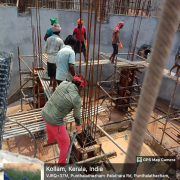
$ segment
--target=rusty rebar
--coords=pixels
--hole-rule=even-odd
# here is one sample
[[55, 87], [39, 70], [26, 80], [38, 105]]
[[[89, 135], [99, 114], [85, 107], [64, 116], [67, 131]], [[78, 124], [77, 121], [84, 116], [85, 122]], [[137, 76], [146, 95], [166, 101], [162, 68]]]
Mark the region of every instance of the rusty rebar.
[[[20, 57], [20, 53], [19, 48], [18, 46], [18, 55], [19, 65], [19, 69], [20, 83], [20, 88], [22, 85], [21, 72], [20, 74], [21, 68]], [[22, 106], [22, 93], [20, 91], [21, 104], [21, 112], [23, 107]]]
[[[93, 8], [94, 7], [90, 6], [91, 2], [90, 4], [90, 0], [89, 0], [88, 4], [89, 2], [88, 17], [88, 25], [87, 42], [88, 40], [87, 44], [88, 48], [87, 47], [87, 52], [86, 56], [88, 60], [89, 55], [89, 51], [90, 39], [91, 33], [92, 17], [92, 12]], [[87, 101], [88, 103], [89, 89], [89, 85], [90, 85], [88, 82], [87, 94], [86, 91], [86, 87], [85, 85], [84, 96], [85, 108], [86, 110], [88, 109], [88, 105]], [[88, 63], [86, 63], [86, 69], [85, 76], [85, 80], [87, 80], [88, 67]], [[89, 19], [90, 7], [91, 7], [91, 11], [90, 24], [89, 23]], [[87, 122], [86, 124], [87, 119], [85, 116], [85, 123], [84, 121], [85, 125], [84, 124], [85, 128], [84, 126], [85, 129]], [[91, 65], [90, 63], [89, 79], [90, 79]], [[85, 96], [86, 93], [86, 98]]]
[[[97, 69], [97, 73], [96, 78], [97, 76], [96, 82], [95, 97], [95, 103], [96, 101], [96, 97], [97, 85], [99, 74], [99, 60], [100, 46], [101, 32], [101, 24], [102, 16], [101, 18], [102, 6], [102, 1], [100, 1], [100, 16], [99, 31], [99, 36], [98, 51], [98, 60]], [[97, 104], [97, 113], [95, 117], [96, 119], [96, 123], [97, 125], [97, 118], [98, 110], [99, 100], [99, 96], [98, 99], [96, 106]], [[95, 136], [96, 130], [96, 125], [95, 128], [94, 134]], [[95, 110], [95, 104], [94, 106], [94, 112]], [[99, 91], [99, 88], [98, 89]]]
[[[83, 105], [83, 110], [86, 109], [87, 109], [85, 101], [86, 99], [86, 87], [85, 85], [84, 90]], [[89, 21], [90, 7], [90, 0], [88, 0], [88, 26], [87, 31], [88, 29], [87, 34], [88, 36], [89, 33]], [[85, 76], [85, 82], [87, 79], [88, 65], [87, 61], [88, 62], [87, 54], [89, 53], [86, 54], [86, 60], [85, 58], [86, 63]], [[84, 110], [83, 112], [83, 127], [81, 128], [85, 129], [85, 124], [86, 126], [85, 122], [86, 124], [86, 120], [87, 116], [86, 118], [87, 112], [84, 117]], [[86, 47], [87, 51], [89, 51], [89, 46]]]
[[[89, 24], [88, 35], [88, 40], [87, 45], [88, 43], [87, 55], [87, 59], [89, 55], [89, 51], [90, 39], [91, 33], [92, 19], [93, 9], [93, 5], [94, 1], [92, 1], [91, 10], [90, 25]], [[86, 98], [86, 110], [87, 108], [89, 113], [89, 109], [90, 110], [88, 105], [89, 93], [89, 88], [90, 84], [88, 82], [88, 86]], [[89, 78], [88, 79], [90, 80], [91, 67], [92, 63], [91, 65], [92, 61], [92, 60], [91, 58], [90, 63]], [[88, 119], [86, 119], [85, 124], [89, 125], [88, 124]], [[87, 64], [86, 64], [87, 66], [89, 65]], [[88, 72], [88, 67], [87, 70]], [[89, 117], [89, 114], [88, 115]]]
[[82, 29], [81, 24], [82, 26], [81, 21], [81, 10], [82, 12], [81, 7], [81, 0], [80, 1], [80, 40], [79, 45], [80, 43], [80, 50], [79, 48], [80, 55], [79, 68], [79, 74], [81, 74], [81, 37]]
[[[95, 50], [96, 36], [96, 30], [97, 20], [98, 8], [99, 0], [96, 0], [95, 3], [95, 13], [94, 28], [94, 35], [93, 50], [93, 71], [92, 72], [94, 76], [94, 63]], [[92, 89], [91, 93], [93, 94], [94, 90], [93, 87], [93, 83], [94, 77], [93, 75], [92, 78]], [[90, 132], [93, 130], [94, 126], [94, 117], [93, 120], [93, 126], [90, 130]], [[91, 134], [91, 142], [92, 140], [93, 133], [89, 133]]]
[[[88, 90], [87, 97], [88, 95], [87, 100], [87, 102], [86, 103], [88, 108], [85, 109], [88, 110], [88, 117], [91, 117], [90, 116], [90, 104], [91, 98], [88, 96], [91, 96], [89, 92], [90, 90], [91, 92], [91, 80], [88, 84]], [[86, 138], [85, 139], [83, 149], [86, 144], [87, 139], [87, 135], [89, 131], [88, 120], [88, 119], [87, 117], [86, 131]], [[90, 79], [91, 76], [92, 62], [92, 60], [91, 58], [90, 64], [89, 77], [89, 81], [91, 78]], [[88, 100], [89, 98], [89, 102], [88, 104]]]
[[134, 60], [134, 56], [136, 47], [137, 41], [138, 38], [141, 25], [143, 12], [146, 0], [145, 0], [143, 4], [143, 7], [141, 13], [141, 17], [139, 25], [139, 29], [137, 30], [136, 37], [135, 41], [134, 46], [133, 52], [131, 60], [132, 62]]

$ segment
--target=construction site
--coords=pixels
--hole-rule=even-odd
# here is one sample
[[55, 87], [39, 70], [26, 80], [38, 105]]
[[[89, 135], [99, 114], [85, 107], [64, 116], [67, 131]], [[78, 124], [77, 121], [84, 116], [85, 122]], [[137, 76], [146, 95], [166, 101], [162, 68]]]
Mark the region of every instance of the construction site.
[[[140, 176], [126, 176], [134, 174], [154, 174], [148, 179], [180, 179], [180, 86], [179, 72], [174, 69], [171, 73], [170, 69], [174, 64], [176, 51], [180, 43], [180, 0], [57, 0], [0, 0], [0, 94], [0, 168], [3, 173], [5, 163], [41, 163], [41, 179], [62, 179], [53, 177], [47, 178], [44, 173], [44, 165], [53, 164], [58, 164], [59, 157], [61, 152], [57, 141], [49, 144], [46, 128], [46, 124], [42, 117], [41, 112], [53, 95], [50, 79], [47, 66], [48, 56], [44, 49], [46, 42], [43, 37], [50, 26], [50, 18], [56, 18], [61, 27], [60, 37], [64, 42], [68, 35], [72, 35], [79, 18], [84, 20], [83, 25], [86, 29], [86, 57], [81, 53], [76, 54], [74, 67], [76, 75], [81, 75], [88, 84], [80, 91], [81, 103], [81, 120], [82, 132], [77, 135], [75, 118], [72, 110], [63, 120], [71, 142], [66, 160], [68, 165], [86, 168], [79, 174], [86, 175], [108, 175], [110, 179], [118, 178], [129, 179], [147, 179]], [[112, 36], [113, 30], [120, 21], [124, 22], [124, 26], [120, 31], [119, 39], [123, 47], [118, 50], [113, 63], [109, 60], [113, 51], [112, 42]], [[166, 161], [160, 163], [154, 162], [143, 162], [143, 166], [137, 161], [137, 157], [171, 157], [176, 160], [172, 162]], [[97, 168], [97, 171], [91, 171], [90, 168]], [[70, 77], [68, 81], [72, 81], [74, 77]], [[0, 174], [0, 179], [4, 177]]]

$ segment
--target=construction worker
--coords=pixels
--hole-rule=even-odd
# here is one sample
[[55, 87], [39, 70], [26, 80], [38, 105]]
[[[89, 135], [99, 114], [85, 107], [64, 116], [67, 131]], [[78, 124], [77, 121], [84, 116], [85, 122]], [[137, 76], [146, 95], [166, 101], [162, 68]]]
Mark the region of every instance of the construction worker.
[[169, 74], [170, 75], [172, 70], [177, 67], [176, 73], [175, 76], [178, 76], [178, 74], [180, 67], [180, 43], [176, 52], [175, 59], [175, 65], [170, 69]]
[[56, 87], [56, 60], [58, 52], [58, 51], [64, 47], [64, 45], [63, 41], [58, 35], [61, 29], [60, 25], [58, 24], [54, 24], [51, 29], [52, 29], [53, 33], [53, 35], [47, 39], [47, 41], [45, 45], [45, 51], [48, 55], [47, 64], [48, 75], [50, 78], [50, 82], [49, 86], [52, 87], [53, 87], [52, 92], [54, 92]]
[[[52, 36], [53, 34], [51, 27], [52, 28], [51, 26], [50, 28], [48, 28], [44, 37], [45, 42], [46, 41], [48, 37]], [[50, 19], [52, 27], [54, 24], [58, 24], [57, 19], [58, 18], [53, 18], [51, 19]]]
[[119, 39], [120, 29], [122, 29], [124, 25], [124, 21], [123, 23], [122, 21], [118, 23], [114, 29], [112, 35], [112, 40], [113, 52], [110, 58], [109, 59], [114, 65], [114, 59], [116, 54], [118, 54], [118, 44], [121, 50], [123, 48], [122, 44]]
[[75, 70], [74, 66], [75, 62], [75, 54], [73, 49], [77, 41], [74, 36], [70, 35], [64, 40], [65, 47], [59, 51], [57, 56], [56, 63], [56, 68], [57, 66], [56, 73], [56, 80], [58, 84], [59, 85], [62, 81], [66, 81], [70, 79], [70, 73], [73, 76], [75, 76]]
[[64, 123], [63, 118], [73, 110], [73, 116], [75, 120], [76, 126], [77, 131], [78, 129], [78, 133], [79, 135], [82, 131], [81, 120], [81, 101], [80, 92], [82, 88], [86, 85], [85, 80], [80, 76], [78, 77], [74, 77], [72, 82], [63, 81], [57, 88], [56, 90], [48, 101], [45, 105], [41, 112], [42, 117], [46, 124], [46, 128], [48, 137], [48, 143], [51, 143], [57, 140], [60, 150], [60, 154], [58, 164], [63, 165], [65, 165], [66, 161], [66, 158], [68, 151], [70, 143], [70, 139], [65, 126]]
[[[79, 25], [75, 27], [73, 33], [73, 37], [74, 35], [77, 40], [78, 40], [74, 48], [75, 54], [76, 55], [78, 53], [84, 52], [83, 53], [84, 57], [84, 61], [86, 61], [86, 48], [84, 43], [84, 39], [85, 39], [86, 47], [87, 45], [86, 33], [86, 29], [83, 25], [84, 21], [82, 18], [80, 21], [80, 18], [77, 22], [78, 24]], [[81, 45], [81, 52], [80, 51], [80, 43]], [[80, 36], [80, 31], [81, 33], [81, 39]], [[81, 32], [80, 30], [81, 28]]]

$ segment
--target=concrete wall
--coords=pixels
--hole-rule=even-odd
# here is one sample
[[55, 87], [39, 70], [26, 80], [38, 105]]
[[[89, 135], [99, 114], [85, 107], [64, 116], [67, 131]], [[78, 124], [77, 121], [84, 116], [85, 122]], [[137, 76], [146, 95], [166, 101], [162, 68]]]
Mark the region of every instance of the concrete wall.
[[[32, 37], [31, 24], [31, 18], [30, 13], [23, 16], [18, 15], [16, 7], [6, 7], [0, 6], [0, 20], [1, 24], [0, 29], [0, 50], [14, 53], [14, 63], [12, 81], [10, 91], [10, 96], [19, 86], [18, 62], [17, 49], [19, 45], [21, 55], [33, 55]], [[111, 35], [113, 30], [115, 26], [119, 21], [123, 21], [125, 23], [124, 27], [121, 31], [120, 36], [121, 41], [123, 45], [123, 50], [119, 50], [119, 52], [126, 53], [128, 52], [132, 31], [134, 21], [135, 19], [134, 34], [134, 38], [135, 40], [136, 33], [139, 28], [139, 25], [141, 17], [136, 17], [136, 20], [133, 16], [119, 15], [109, 15], [108, 22], [101, 25], [101, 38], [100, 51], [108, 53], [112, 53]], [[50, 27], [50, 18], [57, 18], [62, 28], [61, 33], [61, 38], [64, 40], [68, 35], [73, 33], [73, 29], [77, 24], [77, 20], [80, 16], [79, 12], [73, 11], [69, 11], [49, 9], [40, 9], [40, 16], [41, 34], [42, 48], [44, 53], [45, 40], [43, 40], [45, 35], [46, 29]], [[143, 44], [152, 45], [157, 27], [159, 19], [155, 18], [143, 17], [142, 20], [138, 40], [136, 46], [136, 53]], [[170, 100], [171, 94], [170, 90], [172, 89], [174, 82], [168, 79], [164, 78], [162, 84], [160, 96], [167, 100]], [[169, 69], [173, 66], [174, 62], [174, 55], [179, 42], [180, 35], [180, 31], [177, 31], [169, 59], [166, 68]], [[110, 65], [104, 65], [103, 67], [102, 80], [106, 79], [113, 71], [113, 67]], [[94, 28], [94, 16], [93, 14], [92, 23], [91, 38], [89, 58], [90, 60], [93, 56], [93, 50]], [[96, 33], [95, 52], [94, 56], [97, 60], [98, 51], [99, 29], [99, 23], [97, 23]], [[37, 27], [36, 18], [36, 9], [32, 9], [32, 21], [34, 26]], [[84, 25], [87, 29], [88, 16], [87, 13], [83, 12], [82, 17], [85, 21]], [[30, 67], [34, 58], [24, 58], [24, 59]], [[180, 102], [178, 99], [178, 92], [177, 97], [175, 103], [180, 106]], [[77, 55], [76, 60], [79, 61], [79, 55]], [[26, 70], [25, 66], [23, 66], [23, 70]], [[143, 75], [140, 75], [141, 79], [143, 79]], [[125, 58], [127, 56], [121, 56]], [[84, 69], [81, 70], [84, 72]]]

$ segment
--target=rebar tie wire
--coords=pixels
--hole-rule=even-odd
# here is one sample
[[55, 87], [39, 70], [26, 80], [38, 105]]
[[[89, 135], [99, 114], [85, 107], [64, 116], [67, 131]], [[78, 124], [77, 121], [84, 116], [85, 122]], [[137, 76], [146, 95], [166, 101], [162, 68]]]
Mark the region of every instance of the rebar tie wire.
[[[180, 4], [180, 0], [165, 0], [162, 11], [161, 19], [160, 19], [155, 39], [153, 46], [153, 50], [151, 58], [150, 63], [145, 76], [137, 111], [132, 129], [131, 139], [128, 148], [127, 155], [125, 160], [125, 164], [123, 168], [122, 174], [134, 174], [136, 170], [136, 166], [130, 169], [127, 163], [136, 163], [136, 156], [140, 155], [144, 139], [145, 133], [147, 128], [151, 113], [154, 107], [161, 83], [163, 75], [163, 71], [166, 65], [171, 49], [175, 34], [175, 32], [177, 29], [179, 21]], [[133, 179], [131, 178], [125, 178], [128, 179]]]

